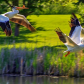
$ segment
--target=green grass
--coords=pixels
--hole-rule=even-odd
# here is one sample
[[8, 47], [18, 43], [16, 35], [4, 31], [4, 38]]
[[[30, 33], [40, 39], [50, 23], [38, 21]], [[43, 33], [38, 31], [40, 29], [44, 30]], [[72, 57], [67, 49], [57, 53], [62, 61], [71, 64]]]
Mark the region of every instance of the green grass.
[[18, 37], [15, 37], [14, 35], [14, 31], [15, 27], [14, 23], [11, 23], [12, 33], [13, 34], [9, 37], [6, 37], [5, 33], [1, 30], [3, 29], [0, 29], [0, 43], [1, 41], [0, 46], [0, 48], [5, 47], [7, 47], [7, 44], [10, 44], [8, 45], [10, 48], [13, 47], [13, 40], [15, 40], [15, 46], [18, 47], [23, 47], [27, 46], [25, 47], [29, 48], [33, 47], [31, 48], [39, 47], [37, 48], [44, 46], [50, 46], [63, 45], [62, 41], [61, 43], [60, 41], [55, 31], [54, 32], [55, 28], [59, 27], [62, 31], [68, 35], [68, 34], [70, 30], [70, 28], [68, 22], [70, 19], [70, 15], [40, 15], [38, 16], [34, 15], [30, 15], [32, 16], [28, 16], [27, 18], [30, 22], [37, 30], [36, 32], [32, 33], [26, 28], [22, 26], [20, 26], [20, 31], [19, 31], [20, 33]]

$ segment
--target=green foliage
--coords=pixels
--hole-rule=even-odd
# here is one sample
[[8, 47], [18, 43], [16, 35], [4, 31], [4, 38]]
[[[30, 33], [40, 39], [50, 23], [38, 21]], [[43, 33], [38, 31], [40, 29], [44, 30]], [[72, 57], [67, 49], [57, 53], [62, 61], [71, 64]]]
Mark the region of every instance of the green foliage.
[[[76, 5], [72, 4], [74, 3], [77, 3], [79, 1], [77, 0], [54, 0], [56, 1], [50, 0], [33, 0], [35, 1], [29, 0], [30, 1], [26, 0], [2, 0], [4, 1], [1, 0], [2, 5], [1, 6], [3, 5], [4, 6], [6, 7], [7, 5], [11, 4], [12, 5], [23, 6], [21, 5], [26, 4], [24, 5], [30, 9], [26, 10], [20, 10], [20, 13], [25, 15], [26, 16], [32, 14], [40, 15], [39, 14], [41, 15], [42, 14], [69, 14], [73, 12], [75, 12], [73, 13], [77, 12], [78, 9]], [[7, 4], [6, 5], [6, 6], [4, 4], [3, 3]], [[15, 3], [16, 2], [18, 3]]]
[[34, 50], [32, 54], [34, 55], [32, 55], [33, 59], [32, 58], [33, 62], [33, 66], [35, 70], [37, 67], [37, 55], [35, 51]]
[[50, 65], [50, 59], [51, 61], [50, 57], [51, 59], [51, 55], [52, 54], [48, 53], [45, 55], [44, 64], [44, 70], [48, 70]]
[[4, 2], [3, 1], [0, 5], [0, 14], [2, 14], [6, 12], [7, 11], [7, 7], [8, 7], [6, 3]]
[[79, 20], [82, 26], [83, 28], [84, 26], [84, 18], [83, 20], [84, 16], [84, 4], [82, 3], [80, 3], [78, 7], [79, 8], [78, 13], [80, 16]]
[[[42, 3], [47, 2], [49, 1], [47, 0], [33, 0], [35, 1], [31, 0], [1, 0], [0, 2], [3, 3], [1, 5], [2, 7], [2, 5], [6, 7], [6, 8], [7, 10], [7, 5], [10, 6], [10, 5], [19, 6], [23, 6], [23, 4], [30, 9], [27, 10], [29, 11], [25, 10], [20, 10], [20, 13], [25, 15], [25, 16], [29, 15], [35, 11], [37, 9], [41, 11], [42, 11], [43, 6]], [[4, 5], [4, 3], [5, 3], [5, 4]], [[5, 5], [6, 3], [6, 6]], [[4, 7], [3, 6], [3, 8], [4, 8]], [[4, 10], [3, 9], [3, 11], [4, 11]]]
[[84, 0], [78, 0], [79, 4], [80, 2], [84, 3]]
[[27, 66], [28, 67], [29, 67], [32, 61], [32, 49], [31, 51], [28, 51], [28, 54], [27, 52], [25, 58], [26, 56], [26, 61], [25, 59]]
[[[31, 68], [32, 64], [33, 66], [33, 70], [36, 71], [38, 66], [39, 61], [38, 63], [39, 55], [39, 50], [41, 50], [41, 53], [45, 53], [41, 55], [43, 58], [43, 62], [41, 66], [43, 66], [44, 71], [49, 72], [49, 75], [53, 70], [53, 73], [57, 72], [55, 71], [58, 70], [60, 75], [63, 75], [74, 76], [79, 74], [79, 76], [84, 76], [83, 69], [84, 71], [84, 62], [83, 64], [84, 59], [83, 56], [76, 56], [74, 55], [76, 54], [72, 53], [66, 57], [65, 58], [63, 53], [62, 55], [63, 52], [57, 48], [57, 49], [53, 47], [51, 48], [45, 48], [45, 50], [37, 49], [32, 50], [24, 49], [19, 48], [19, 49], [14, 48], [10, 49], [7, 48], [0, 50], [1, 51], [0, 54], [0, 65], [1, 63], [0, 68], [0, 69], [3, 73], [6, 68], [7, 70], [7, 65], [9, 62], [12, 67], [13, 65], [13, 61], [15, 61], [17, 70], [20, 66], [19, 63], [20, 61], [18, 63], [18, 58], [21, 59], [22, 56], [23, 58], [23, 60], [26, 61], [24, 62], [29, 64], [25, 67], [27, 68]], [[53, 50], [57, 50], [58, 51], [53, 51]], [[14, 53], [14, 54], [11, 53], [15, 52]], [[54, 66], [54, 70], [53, 68]], [[23, 54], [24, 53], [26, 54]], [[75, 73], [76, 72], [78, 73]]]
[[44, 2], [42, 10], [44, 11], [39, 11], [37, 8], [33, 14], [37, 14], [35, 15], [42, 14], [48, 14], [46, 15], [53, 14], [71, 14], [72, 12], [76, 13], [78, 9], [77, 5], [76, 5], [71, 2], [67, 3], [63, 2], [64, 3], [57, 2], [59, 3], [55, 2], [57, 3], [46, 3], [46, 6]]

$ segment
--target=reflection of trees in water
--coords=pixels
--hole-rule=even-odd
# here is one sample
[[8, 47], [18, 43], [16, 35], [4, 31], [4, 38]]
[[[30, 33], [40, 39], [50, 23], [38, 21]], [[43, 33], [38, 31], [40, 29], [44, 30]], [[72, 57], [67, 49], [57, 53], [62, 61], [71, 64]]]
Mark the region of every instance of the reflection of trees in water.
[[17, 77], [12, 77], [4, 76], [2, 77], [1, 75], [0, 80], [0, 84], [83, 84], [84, 82], [84, 80], [81, 78], [72, 78], [62, 77], [52, 76], [48, 76], [44, 75], [46, 76], [31, 76], [27, 77], [26, 75], [26, 77], [22, 76], [24, 77], [19, 76]]

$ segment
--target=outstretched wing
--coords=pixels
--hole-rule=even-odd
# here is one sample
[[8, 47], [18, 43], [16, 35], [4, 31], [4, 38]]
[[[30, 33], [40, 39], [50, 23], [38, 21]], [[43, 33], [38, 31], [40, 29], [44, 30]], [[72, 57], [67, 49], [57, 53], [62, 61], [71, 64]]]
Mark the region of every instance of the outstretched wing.
[[70, 37], [66, 35], [58, 28], [56, 28], [55, 31], [59, 37], [60, 40], [66, 45], [68, 49], [71, 48], [76, 47], [74, 46], [79, 46], [77, 44], [72, 41]]
[[29, 23], [29, 22], [25, 17], [24, 15], [16, 14], [17, 15], [13, 16], [14, 17], [9, 20], [15, 23], [17, 23], [24, 26], [29, 29], [29, 30], [33, 32], [37, 30]]

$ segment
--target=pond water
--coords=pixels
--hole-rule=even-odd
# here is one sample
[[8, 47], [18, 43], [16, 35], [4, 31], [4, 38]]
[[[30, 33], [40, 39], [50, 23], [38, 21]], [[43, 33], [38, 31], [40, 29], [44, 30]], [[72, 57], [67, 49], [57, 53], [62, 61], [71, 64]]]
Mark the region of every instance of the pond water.
[[33, 76], [21, 77], [23, 76], [17, 77], [12, 77], [8, 76], [10, 77], [6, 76], [0, 76], [0, 84], [84, 84], [84, 78], [74, 78], [62, 77], [48, 76], [35, 76], [31, 77]]

